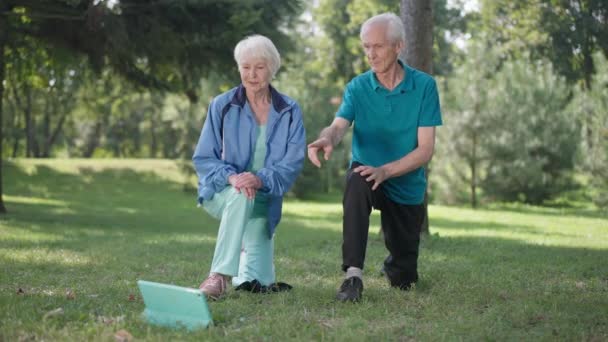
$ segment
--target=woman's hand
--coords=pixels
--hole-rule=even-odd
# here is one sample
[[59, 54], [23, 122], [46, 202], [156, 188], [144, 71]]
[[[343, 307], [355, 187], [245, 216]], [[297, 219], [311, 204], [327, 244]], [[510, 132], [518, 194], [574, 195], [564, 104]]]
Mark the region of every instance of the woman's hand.
[[260, 178], [256, 175], [250, 172], [244, 172], [239, 174], [230, 176], [228, 179], [229, 183], [239, 192], [243, 192], [247, 198], [251, 199], [255, 198], [256, 193], [258, 189], [262, 188], [262, 183]]

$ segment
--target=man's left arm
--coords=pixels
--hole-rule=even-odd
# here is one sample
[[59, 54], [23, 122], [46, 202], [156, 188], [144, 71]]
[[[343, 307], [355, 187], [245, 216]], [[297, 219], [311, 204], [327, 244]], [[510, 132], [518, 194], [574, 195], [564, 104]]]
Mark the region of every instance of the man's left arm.
[[432, 159], [435, 141], [435, 126], [418, 127], [418, 146], [414, 150], [398, 160], [388, 163], [376, 168], [364, 165], [356, 168], [352, 171], [360, 173], [363, 176], [367, 176], [365, 181], [373, 181], [372, 190], [376, 190], [381, 183], [390, 178], [397, 177], [413, 171], [426, 164]]

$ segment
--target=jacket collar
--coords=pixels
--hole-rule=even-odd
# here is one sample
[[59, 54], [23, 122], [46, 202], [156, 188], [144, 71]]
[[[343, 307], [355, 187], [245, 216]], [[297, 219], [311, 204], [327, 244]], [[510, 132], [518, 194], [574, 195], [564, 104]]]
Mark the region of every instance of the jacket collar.
[[[281, 113], [284, 110], [290, 106], [287, 103], [276, 89], [270, 85], [269, 86], [271, 97], [271, 101], [274, 108], [277, 113]], [[237, 88], [232, 98], [230, 103], [238, 106], [242, 108], [245, 104], [247, 100], [246, 95], [246, 90], [242, 83]]]

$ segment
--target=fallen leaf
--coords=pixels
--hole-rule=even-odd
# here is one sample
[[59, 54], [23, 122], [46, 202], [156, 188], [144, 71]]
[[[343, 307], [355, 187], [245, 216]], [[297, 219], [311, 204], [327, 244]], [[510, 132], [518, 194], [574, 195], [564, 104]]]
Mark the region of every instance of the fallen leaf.
[[20, 342], [24, 342], [35, 341], [36, 339], [36, 335], [34, 334], [28, 334], [26, 335], [20, 336], [18, 340]]
[[25, 293], [25, 292], [22, 288], [18, 288], [18, 290], [16, 292], [17, 295], [24, 295]]
[[97, 319], [98, 322], [108, 325], [115, 323], [119, 323], [123, 321], [125, 317], [124, 315], [120, 315], [122, 316], [112, 317], [98, 316]]
[[75, 299], [75, 292], [70, 289], [66, 289], [66, 299], [71, 300]]
[[114, 319], [110, 317], [100, 316], [97, 317], [98, 322], [108, 325], [114, 323]]
[[580, 289], [584, 289], [586, 285], [585, 284], [585, 283], [581, 281], [579, 281], [575, 282], [575, 284], [576, 288]]
[[114, 336], [117, 342], [128, 342], [132, 341], [133, 337], [129, 332], [123, 329], [122, 329], [118, 331], [117, 331]]
[[44, 322], [47, 318], [55, 316], [62, 315], [64, 314], [64, 312], [63, 308], [58, 308], [53, 310], [52, 310], [44, 314], [46, 315], [43, 316], [43, 320]]
[[328, 328], [333, 328], [334, 326], [331, 321], [325, 320], [318, 320], [318, 323], [322, 326]]
[[545, 320], [547, 318], [543, 315], [539, 315], [529, 318], [528, 323], [530, 325], [535, 325]]
[[135, 295], [133, 294], [129, 294], [128, 301], [135, 301], [136, 299]]

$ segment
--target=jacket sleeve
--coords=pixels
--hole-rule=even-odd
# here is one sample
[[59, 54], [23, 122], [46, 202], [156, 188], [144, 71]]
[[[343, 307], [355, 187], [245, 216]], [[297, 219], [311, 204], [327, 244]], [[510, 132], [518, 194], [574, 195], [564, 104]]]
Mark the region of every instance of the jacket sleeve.
[[281, 161], [270, 166], [266, 166], [258, 171], [257, 175], [261, 180], [263, 185], [260, 191], [275, 196], [282, 196], [291, 188], [302, 168], [306, 150], [305, 135], [305, 129], [303, 123], [301, 110], [296, 102], [292, 109], [292, 121], [289, 127], [289, 133], [286, 152]]
[[233, 174], [236, 174], [236, 168], [222, 159], [223, 144], [220, 133], [221, 125], [221, 108], [217, 105], [217, 98], [210, 103], [206, 118], [194, 153], [192, 159], [199, 181], [199, 191], [198, 200], [200, 204], [204, 200], [210, 200], [214, 194], [224, 189], [228, 182], [228, 177]]

